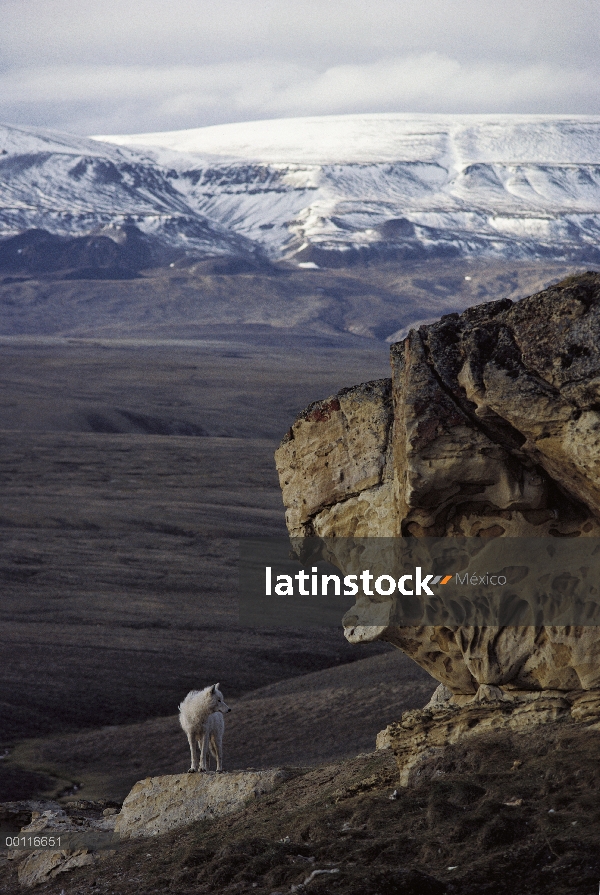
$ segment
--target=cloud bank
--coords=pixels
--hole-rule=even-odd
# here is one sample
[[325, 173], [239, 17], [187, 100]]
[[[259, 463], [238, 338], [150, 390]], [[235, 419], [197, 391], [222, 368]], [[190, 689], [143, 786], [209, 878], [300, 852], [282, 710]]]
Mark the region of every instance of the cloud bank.
[[220, 4], [186, 0], [83, 0], [0, 0], [0, 118], [8, 122], [52, 127], [80, 133], [156, 131], [262, 118], [361, 112], [485, 112], [600, 113], [600, 65], [597, 48], [600, 31], [600, 8], [595, 0], [528, 0], [527, 5], [507, 0], [423, 0], [419, 3], [353, 0], [297, 0], [222, 0]]

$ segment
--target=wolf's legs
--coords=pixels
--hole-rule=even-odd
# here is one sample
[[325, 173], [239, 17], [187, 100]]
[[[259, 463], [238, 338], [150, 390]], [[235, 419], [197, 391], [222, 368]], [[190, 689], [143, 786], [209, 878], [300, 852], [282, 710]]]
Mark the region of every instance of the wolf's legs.
[[187, 731], [187, 735], [190, 748], [191, 756], [191, 766], [188, 773], [192, 773], [197, 771], [198, 767], [197, 755], [196, 746], [196, 739], [192, 733], [188, 732]]
[[200, 771], [207, 771], [208, 745], [208, 737], [205, 731], [200, 741], [201, 746], [200, 767]]
[[217, 730], [217, 732], [212, 734], [210, 738], [210, 751], [216, 760], [216, 769], [217, 773], [222, 772], [222, 738]]

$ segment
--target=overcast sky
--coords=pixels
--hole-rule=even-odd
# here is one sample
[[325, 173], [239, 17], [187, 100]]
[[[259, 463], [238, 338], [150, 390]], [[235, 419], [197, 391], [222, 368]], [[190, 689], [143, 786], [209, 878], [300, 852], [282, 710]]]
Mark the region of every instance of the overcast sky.
[[210, 0], [0, 0], [0, 121], [48, 127], [81, 134], [124, 133], [178, 129], [254, 119], [359, 112], [527, 112], [600, 114], [600, 0]]

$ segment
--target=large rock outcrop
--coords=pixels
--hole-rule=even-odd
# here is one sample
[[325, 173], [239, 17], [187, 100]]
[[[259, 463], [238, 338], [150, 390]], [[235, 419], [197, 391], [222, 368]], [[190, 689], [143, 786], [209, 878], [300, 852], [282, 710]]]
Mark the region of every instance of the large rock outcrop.
[[[479, 306], [411, 332], [404, 341], [391, 346], [392, 379], [364, 384], [312, 405], [294, 423], [275, 455], [292, 537], [354, 538], [433, 537], [599, 537], [600, 525], [600, 275], [588, 272], [514, 304], [507, 300]], [[362, 594], [344, 619], [345, 636], [351, 641], [384, 639], [412, 656], [455, 696], [474, 696], [481, 686], [526, 691], [578, 691], [600, 688], [600, 639], [597, 627], [566, 625], [516, 627], [437, 625], [406, 626], [394, 623], [393, 597], [371, 600]]]

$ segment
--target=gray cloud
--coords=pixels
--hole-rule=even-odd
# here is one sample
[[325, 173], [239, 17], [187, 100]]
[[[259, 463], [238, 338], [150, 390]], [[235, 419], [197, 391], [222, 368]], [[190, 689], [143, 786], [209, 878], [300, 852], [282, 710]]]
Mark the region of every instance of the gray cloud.
[[3, 120], [56, 127], [81, 133], [139, 132], [270, 117], [376, 111], [600, 113], [600, 65], [597, 52], [600, 18], [596, 0], [420, 0], [343, 0], [220, 0], [76, 0], [0, 0], [0, 116]]

